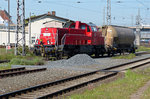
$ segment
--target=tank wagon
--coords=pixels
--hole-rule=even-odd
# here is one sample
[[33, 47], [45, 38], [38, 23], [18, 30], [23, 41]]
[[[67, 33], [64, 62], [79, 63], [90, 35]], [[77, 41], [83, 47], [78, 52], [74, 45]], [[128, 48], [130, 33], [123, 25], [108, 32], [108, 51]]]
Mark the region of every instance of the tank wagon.
[[46, 27], [41, 29], [41, 31], [40, 38], [36, 40], [36, 42], [34, 46], [34, 53], [37, 55], [39, 55], [51, 57], [55, 57], [58, 59], [62, 58], [61, 57], [66, 55], [69, 56], [69, 57], [74, 55], [77, 54], [85, 53], [90, 55], [95, 54], [96, 58], [97, 57], [106, 53], [109, 55], [113, 55], [114, 53], [131, 52], [135, 52], [134, 42], [135, 36], [132, 30], [128, 28], [115, 26], [106, 26], [102, 27], [101, 31], [98, 31], [96, 25], [92, 24], [81, 23], [80, 21], [75, 21], [77, 22], [73, 23], [68, 27], [70, 28], [56, 28]]
[[135, 35], [133, 30], [127, 27], [116, 26], [110, 25], [112, 26], [103, 26], [102, 29], [102, 34], [105, 39], [104, 38], [105, 42], [104, 40], [105, 44], [105, 48], [108, 54], [121, 53], [119, 54], [126, 52], [130, 52], [134, 53], [135, 51], [134, 41], [135, 39]]

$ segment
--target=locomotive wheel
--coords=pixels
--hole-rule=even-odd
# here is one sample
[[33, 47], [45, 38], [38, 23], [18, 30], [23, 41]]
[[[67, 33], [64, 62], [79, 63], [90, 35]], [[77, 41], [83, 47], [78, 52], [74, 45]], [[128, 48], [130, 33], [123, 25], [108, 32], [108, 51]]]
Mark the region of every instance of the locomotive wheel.
[[59, 57], [61, 60], [63, 56], [63, 52], [61, 52], [59, 56]]
[[56, 51], [55, 54], [56, 59], [58, 60], [62, 59], [63, 54], [64, 53], [60, 51]]

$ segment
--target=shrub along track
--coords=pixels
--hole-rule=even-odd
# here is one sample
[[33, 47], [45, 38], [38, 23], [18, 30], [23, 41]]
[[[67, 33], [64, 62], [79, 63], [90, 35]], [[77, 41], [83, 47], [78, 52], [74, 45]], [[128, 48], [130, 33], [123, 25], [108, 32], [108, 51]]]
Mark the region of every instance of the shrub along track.
[[46, 68], [35, 69], [27, 70], [26, 71], [25, 67], [20, 67], [22, 68], [16, 68], [3, 70], [0, 70], [0, 78], [8, 77], [17, 76], [18, 75], [30, 73], [42, 71], [46, 70]]
[[129, 69], [133, 69], [138, 67], [143, 66], [150, 63], [150, 57], [148, 58], [143, 59], [128, 63], [123, 64], [101, 70], [99, 70], [83, 74], [75, 76], [68, 78], [63, 79], [56, 81], [47, 83], [40, 85], [35, 86], [28, 88], [23, 89], [1, 95], [0, 96], [1, 99], [6, 98], [19, 99], [24, 98], [29, 99], [33, 99], [38, 98], [36, 99], [50, 98], [58, 96], [73, 90], [86, 86], [90, 83], [95, 83], [93, 82], [101, 81], [115, 76], [120, 72]]

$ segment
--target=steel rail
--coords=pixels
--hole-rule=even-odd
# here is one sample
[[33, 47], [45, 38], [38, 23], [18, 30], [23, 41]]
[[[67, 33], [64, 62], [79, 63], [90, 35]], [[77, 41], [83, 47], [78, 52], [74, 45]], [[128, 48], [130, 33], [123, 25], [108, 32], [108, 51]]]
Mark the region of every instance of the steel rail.
[[[68, 81], [74, 80], [84, 77], [92, 75], [99, 72], [108, 72], [110, 73], [106, 73], [104, 76], [94, 79], [93, 80], [78, 84], [78, 85], [73, 86], [63, 89], [60, 90], [53, 93], [51, 93], [37, 98], [40, 99], [50, 97], [57, 96], [58, 94], [62, 94], [68, 90], [74, 89], [82, 86], [86, 86], [89, 83], [100, 80], [106, 79], [110, 77], [112, 77], [118, 74], [118, 72], [120, 72], [120, 70], [118, 71], [116, 70], [110, 70], [112, 69], [120, 67], [123, 67], [125, 65], [130, 65], [130, 64], [142, 61], [149, 59], [150, 59], [150, 57], [148, 57], [148, 58], [136, 60], [136, 61], [131, 62], [119, 65], [112, 67], [107, 68], [105, 69], [93, 71], [88, 73], [83, 73], [85, 74], [78, 75], [71, 77], [59, 80], [56, 81], [43, 84], [31, 87], [20, 90], [19, 90], [12, 92], [1, 95], [0, 96], [1, 99], [9, 98], [10, 97], [14, 97], [18, 95], [22, 95], [20, 94], [25, 93], [35, 91], [39, 89], [46, 88], [51, 86], [58, 85], [64, 83]], [[142, 65], [142, 64], [146, 64], [147, 63], [143, 63], [140, 65], [134, 67], [138, 67]], [[133, 67], [129, 67], [131, 68], [126, 68], [129, 69], [133, 69]], [[146, 62], [149, 63], [150, 63], [150, 62]]]
[[16, 71], [25, 70], [25, 67], [21, 67], [19, 68], [14, 68], [10, 69], [0, 70], [0, 73], [3, 73]]
[[118, 65], [110, 67], [103, 69], [101, 70], [109, 70], [120, 67], [127, 65], [128, 65], [138, 62], [143, 61], [149, 59], [150, 59], [150, 57], [142, 59], [141, 59], [130, 62], [125, 63]]
[[10, 62], [10, 60], [1, 60], [0, 63], [6, 63]]
[[36, 72], [46, 70], [46, 68], [42, 68], [38, 69], [26, 70], [17, 71], [5, 73], [0, 74], [0, 78], [2, 78], [12, 76], [24, 74]]

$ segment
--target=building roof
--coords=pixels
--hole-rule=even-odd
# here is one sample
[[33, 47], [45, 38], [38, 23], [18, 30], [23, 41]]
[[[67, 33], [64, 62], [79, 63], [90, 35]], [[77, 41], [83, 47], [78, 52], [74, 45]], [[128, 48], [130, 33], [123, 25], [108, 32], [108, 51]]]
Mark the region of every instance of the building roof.
[[0, 16], [1, 16], [3, 20], [7, 20], [11, 21], [10, 17], [11, 17], [7, 12], [6, 10], [0, 10]]
[[[73, 22], [75, 21], [65, 18], [59, 17], [55, 15], [53, 15], [48, 12], [48, 13], [40, 15], [33, 17], [31, 17], [31, 20], [37, 19], [45, 16], [50, 16], [50, 17], [59, 19], [67, 21]], [[28, 21], [29, 21], [29, 18], [25, 19]]]

